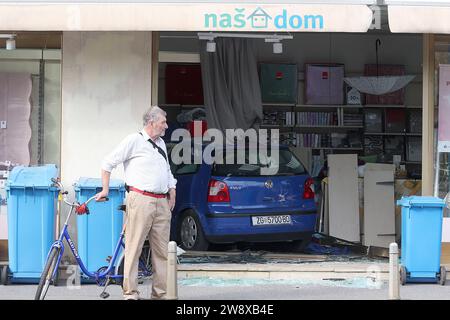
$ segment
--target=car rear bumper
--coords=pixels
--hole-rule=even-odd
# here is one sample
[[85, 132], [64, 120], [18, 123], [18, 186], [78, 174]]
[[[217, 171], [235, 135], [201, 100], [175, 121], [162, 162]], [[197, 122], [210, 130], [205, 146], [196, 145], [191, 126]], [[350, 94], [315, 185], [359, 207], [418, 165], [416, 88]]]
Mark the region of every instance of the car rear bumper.
[[316, 215], [318, 210], [314, 209], [313, 210], [297, 211], [283, 212], [261, 213], [241, 213], [237, 214], [223, 213], [209, 213], [205, 216], [208, 218], [225, 218], [232, 219], [245, 217], [260, 216], [267, 216], [286, 215], [297, 216], [312, 215]]
[[313, 233], [314, 232], [296, 232], [282, 233], [278, 233], [246, 234], [240, 234], [218, 235], [213, 235], [207, 236], [208, 241], [214, 243], [224, 243], [247, 242], [271, 242], [286, 241], [297, 240], [310, 239]]
[[[237, 214], [211, 214], [207, 215], [203, 228], [207, 240], [213, 243], [255, 242], [263, 242], [286, 241], [303, 239], [308, 237], [314, 232], [317, 218], [317, 210], [308, 210], [306, 211], [295, 211], [287, 212], [265, 213]], [[279, 215], [291, 215], [291, 224], [252, 225], [252, 216], [276, 216]]]

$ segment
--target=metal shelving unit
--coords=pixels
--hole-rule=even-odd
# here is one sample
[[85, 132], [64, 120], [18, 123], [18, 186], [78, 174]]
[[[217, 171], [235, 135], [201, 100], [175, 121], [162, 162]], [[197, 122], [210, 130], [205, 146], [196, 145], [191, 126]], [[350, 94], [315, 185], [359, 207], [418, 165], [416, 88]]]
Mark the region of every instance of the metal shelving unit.
[[[331, 134], [336, 133], [345, 133], [355, 131], [359, 132], [363, 130], [363, 125], [358, 126], [352, 125], [344, 125], [344, 115], [345, 111], [356, 112], [360, 114], [360, 111], [364, 108], [360, 105], [313, 105], [281, 103], [263, 103], [263, 109], [265, 112], [272, 113], [278, 112], [282, 113], [291, 112], [295, 114], [298, 112], [303, 112], [312, 114], [316, 113], [321, 114], [333, 114], [333, 118], [328, 118], [325, 122], [331, 121], [337, 123], [328, 125], [318, 124], [292, 124], [263, 124], [260, 128], [273, 129], [279, 129], [280, 133], [303, 134], [319, 134], [330, 135], [328, 140], [331, 141]], [[356, 147], [352, 146], [346, 147], [334, 147], [328, 146], [320, 147], [314, 146], [306, 147], [315, 150], [342, 151], [363, 151], [361, 140], [361, 147]], [[323, 118], [319, 120], [318, 118], [307, 118], [306, 122], [322, 122]], [[286, 119], [287, 115], [284, 113], [284, 117], [277, 119], [286, 122], [291, 122]], [[297, 122], [297, 118], [294, 117], [294, 122]], [[302, 117], [302, 123], [306, 120]]]

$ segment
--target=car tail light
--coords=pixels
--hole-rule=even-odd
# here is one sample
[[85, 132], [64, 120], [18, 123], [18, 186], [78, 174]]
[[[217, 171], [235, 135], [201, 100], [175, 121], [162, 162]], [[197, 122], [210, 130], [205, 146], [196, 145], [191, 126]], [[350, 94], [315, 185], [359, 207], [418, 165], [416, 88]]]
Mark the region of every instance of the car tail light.
[[229, 190], [227, 185], [225, 182], [212, 179], [209, 181], [208, 190], [208, 202], [229, 202], [230, 200]]
[[311, 178], [309, 178], [305, 181], [304, 186], [303, 199], [314, 199], [315, 194], [314, 193], [314, 180]]

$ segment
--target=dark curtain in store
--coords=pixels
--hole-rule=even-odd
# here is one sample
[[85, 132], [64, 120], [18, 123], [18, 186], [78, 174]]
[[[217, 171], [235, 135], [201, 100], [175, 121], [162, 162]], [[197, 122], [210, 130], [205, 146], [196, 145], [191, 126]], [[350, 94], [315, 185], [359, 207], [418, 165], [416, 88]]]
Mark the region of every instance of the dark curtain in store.
[[249, 128], [253, 128], [257, 129], [263, 118], [260, 87], [258, 75], [256, 53], [254, 43], [252, 39], [229, 38], [216, 38], [216, 52], [206, 52], [206, 41], [201, 41], [200, 52], [204, 98], [206, 109], [208, 128], [216, 128], [221, 130], [241, 128], [245, 130]]

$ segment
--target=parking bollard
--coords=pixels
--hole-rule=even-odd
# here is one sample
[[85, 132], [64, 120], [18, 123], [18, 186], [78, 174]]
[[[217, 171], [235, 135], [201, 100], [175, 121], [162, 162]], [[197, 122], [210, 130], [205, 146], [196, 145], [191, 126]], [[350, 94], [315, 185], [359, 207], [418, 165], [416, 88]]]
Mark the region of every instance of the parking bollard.
[[400, 300], [400, 292], [399, 269], [399, 254], [398, 247], [397, 243], [391, 243], [389, 247], [389, 300]]
[[168, 243], [168, 248], [167, 271], [167, 280], [166, 299], [171, 300], [178, 300], [177, 279], [177, 244], [174, 240]]

